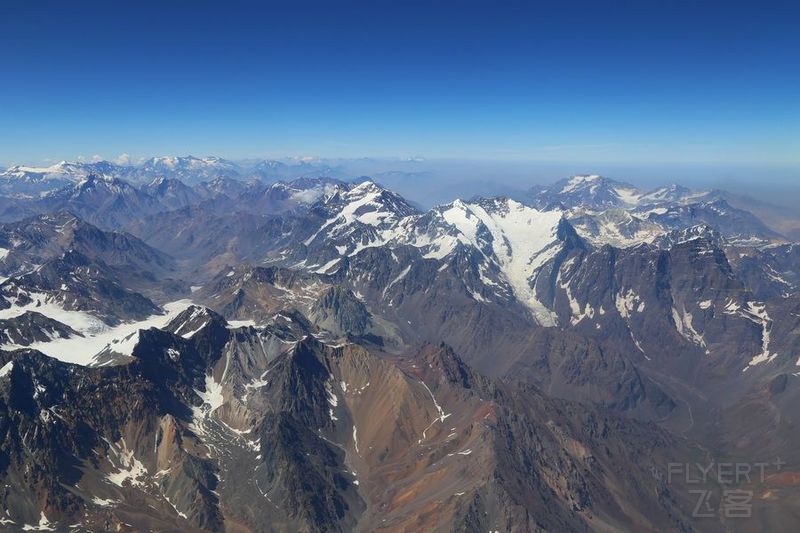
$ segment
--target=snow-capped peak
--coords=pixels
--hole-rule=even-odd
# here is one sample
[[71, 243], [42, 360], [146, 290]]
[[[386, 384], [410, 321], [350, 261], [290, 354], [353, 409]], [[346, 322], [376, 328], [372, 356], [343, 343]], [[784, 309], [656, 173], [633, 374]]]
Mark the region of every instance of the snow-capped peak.
[[539, 322], [545, 325], [553, 325], [553, 315], [536, 297], [534, 284], [540, 270], [564, 246], [558, 238], [558, 230], [565, 214], [559, 210], [542, 211], [508, 198], [494, 198], [468, 202], [458, 200], [435, 210], [443, 225], [450, 229], [437, 236], [428, 234], [417, 240], [419, 244], [427, 241], [428, 257], [447, 257], [459, 243], [471, 246], [481, 251], [486, 260], [494, 262], [503, 274], [518, 300], [530, 308]]
[[105, 165], [100, 164], [105, 162], [88, 163], [76, 162], [68, 162], [63, 160], [48, 167], [40, 167], [21, 165], [16, 165], [8, 168], [0, 174], [1, 178], [29, 181], [42, 181], [55, 180], [78, 181], [91, 173], [102, 173], [108, 170]]
[[155, 157], [148, 160], [135, 171], [140, 177], [149, 180], [155, 175], [161, 175], [168, 178], [175, 178], [189, 184], [194, 184], [215, 179], [219, 177], [239, 177], [240, 169], [236, 164], [217, 157], [205, 157], [201, 158], [190, 156], [169, 156]]
[[301, 188], [294, 188], [290, 189], [290, 195], [291, 199], [302, 204], [310, 205], [325, 197], [328, 197], [338, 191], [338, 186], [333, 184], [321, 184], [315, 187], [303, 189]]
[[637, 205], [643, 193], [631, 185], [600, 176], [595, 174], [590, 175], [578, 175], [560, 181], [551, 186], [537, 189], [532, 192], [531, 196], [534, 205], [540, 208], [560, 205], [567, 208], [586, 207], [601, 209], [613, 207], [623, 207]]
[[577, 189], [589, 183], [594, 182], [601, 179], [601, 176], [594, 174], [590, 175], [576, 175], [569, 179], [560, 192], [562, 194], [572, 192]]
[[[337, 241], [339, 250], [347, 250], [347, 255], [353, 255], [365, 247], [380, 245], [393, 238], [397, 225], [403, 218], [416, 214], [416, 209], [405, 201], [402, 197], [368, 180], [352, 187], [334, 189], [332, 194], [323, 198], [318, 205], [318, 210], [326, 214], [327, 219], [319, 229], [304, 242], [308, 246], [324, 237], [326, 242]], [[371, 228], [368, 232], [364, 232], [365, 227]]]
[[531, 193], [532, 203], [540, 208], [550, 206], [559, 205], [569, 208], [583, 208], [597, 210], [603, 210], [611, 208], [623, 208], [627, 209], [648, 206], [660, 205], [666, 203], [684, 203], [698, 201], [709, 193], [696, 191], [677, 185], [665, 186], [646, 192], [632, 185], [597, 175], [576, 175], [560, 181], [551, 186], [535, 188]]
[[203, 168], [201, 167], [220, 165], [227, 166], [232, 164], [220, 158], [211, 156], [200, 158], [189, 155], [187, 156], [166, 156], [154, 157], [147, 161], [144, 166], [155, 167], [153, 168], [164, 167], [171, 169], [182, 168]]
[[640, 201], [641, 204], [655, 204], [671, 202], [685, 203], [700, 200], [709, 195], [708, 191], [696, 191], [680, 185], [673, 184], [666, 186], [660, 187], [641, 196]]

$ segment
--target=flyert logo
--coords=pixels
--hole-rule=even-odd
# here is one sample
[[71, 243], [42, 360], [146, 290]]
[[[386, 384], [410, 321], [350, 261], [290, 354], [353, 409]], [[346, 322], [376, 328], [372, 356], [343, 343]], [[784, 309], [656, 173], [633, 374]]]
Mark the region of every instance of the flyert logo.
[[[779, 458], [771, 462], [718, 462], [714, 461], [707, 463], [667, 463], [667, 480], [668, 484], [679, 483], [698, 486], [687, 491], [693, 496], [695, 503], [691, 513], [694, 518], [713, 518], [720, 514], [725, 518], [750, 518], [752, 514], [753, 491], [751, 486], [763, 483], [770, 474], [781, 472], [786, 463]], [[719, 493], [707, 486], [714, 485], [719, 486]]]

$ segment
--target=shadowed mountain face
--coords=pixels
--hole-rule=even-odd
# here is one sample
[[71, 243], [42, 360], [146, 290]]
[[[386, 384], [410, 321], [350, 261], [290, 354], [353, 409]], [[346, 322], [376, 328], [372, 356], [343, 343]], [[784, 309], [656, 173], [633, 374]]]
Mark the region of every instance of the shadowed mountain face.
[[125, 277], [136, 276], [145, 287], [158, 280], [174, 275], [177, 270], [175, 260], [169, 255], [151, 247], [127, 233], [115, 231], [103, 231], [69, 212], [60, 211], [50, 215], [42, 215], [25, 219], [17, 222], [0, 225], [0, 245], [5, 251], [0, 260], [4, 273], [15, 274], [28, 272], [36, 267], [69, 251], [81, 253], [91, 259], [102, 262], [110, 268], [125, 272]]
[[[799, 434], [795, 420], [800, 332], [797, 247], [718, 191], [696, 192], [675, 185], [648, 191], [596, 176], [578, 176], [532, 192], [527, 199], [479, 198], [420, 210], [399, 195], [371, 181], [354, 184], [327, 178], [268, 183], [251, 179], [290, 172], [279, 165], [262, 165], [256, 175], [218, 159], [160, 158], [140, 167], [107, 167], [103, 173], [65, 166], [43, 172], [10, 168], [4, 175], [3, 223], [0, 227], [0, 520], [8, 530], [59, 529], [195, 531], [721, 531], [733, 528], [719, 506], [725, 489], [750, 491], [754, 520], [737, 522], [735, 531], [787, 530], [798, 515]], [[736, 462], [750, 465], [780, 458], [783, 468], [731, 484], [710, 475], [700, 484], [669, 471], [679, 465]], [[696, 516], [697, 488], [712, 492], [713, 517]], [[24, 192], [52, 182], [59, 185], [35, 196]]]
[[101, 264], [92, 262], [88, 257], [70, 250], [58, 258], [47, 262], [31, 272], [18, 277], [13, 277], [0, 284], [0, 308], [7, 309], [32, 305], [36, 307], [47, 301], [57, 302], [67, 310], [90, 311], [110, 322], [128, 319], [141, 319], [159, 311], [154, 303], [140, 294], [127, 289], [117, 282], [112, 271]]

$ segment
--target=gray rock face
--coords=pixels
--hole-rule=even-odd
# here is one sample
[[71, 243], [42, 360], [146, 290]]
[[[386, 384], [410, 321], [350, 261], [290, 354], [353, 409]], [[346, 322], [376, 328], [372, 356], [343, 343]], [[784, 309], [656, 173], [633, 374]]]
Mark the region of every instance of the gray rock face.
[[361, 335], [367, 332], [371, 324], [371, 317], [364, 303], [357, 299], [351, 291], [338, 286], [329, 288], [312, 307], [309, 318], [322, 328], [341, 336], [346, 334]]
[[793, 243], [760, 248], [733, 248], [728, 251], [734, 269], [736, 274], [756, 297], [763, 300], [794, 295], [800, 290], [800, 246]]
[[188, 186], [178, 179], [168, 178], [161, 176], [141, 187], [141, 190], [158, 200], [161, 205], [170, 210], [200, 203], [206, 197], [203, 194]]
[[0, 261], [0, 267], [5, 275], [16, 275], [29, 272], [46, 262], [57, 258], [68, 252], [77, 252], [87, 257], [121, 273], [129, 280], [141, 280], [142, 286], [151, 286], [157, 281], [175, 275], [177, 270], [175, 260], [167, 254], [153, 248], [128, 233], [102, 230], [67, 212], [61, 211], [51, 215], [40, 215], [17, 222], [0, 225], [0, 246], [8, 251]]
[[34, 202], [32, 206], [36, 211], [49, 213], [64, 210], [77, 214], [89, 222], [108, 229], [120, 228], [132, 220], [158, 212], [162, 207], [156, 199], [123, 180], [91, 174], [76, 184], [47, 194]]

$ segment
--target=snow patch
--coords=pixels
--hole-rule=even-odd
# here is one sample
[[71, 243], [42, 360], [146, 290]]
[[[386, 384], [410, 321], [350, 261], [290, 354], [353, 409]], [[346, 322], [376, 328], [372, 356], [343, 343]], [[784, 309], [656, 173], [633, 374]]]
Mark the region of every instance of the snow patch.
[[632, 312], [635, 310], [640, 313], [644, 311], [645, 307], [645, 302], [640, 300], [640, 296], [632, 289], [628, 289], [626, 293], [622, 294], [618, 293], [615, 298], [615, 305], [620, 315], [624, 318], [630, 318]]
[[312, 271], [315, 273], [320, 274], [325, 274], [342, 259], [340, 258], [335, 258], [316, 270]]
[[46, 517], [43, 511], [40, 515], [40, 520], [38, 525], [24, 525], [22, 528], [23, 531], [55, 531], [55, 529]]
[[761, 352], [753, 357], [743, 371], [750, 367], [766, 362], [770, 362], [777, 357], [778, 353], [771, 353], [769, 348], [771, 331], [772, 325], [772, 321], [767, 312], [766, 308], [766, 304], [753, 301], [748, 301], [745, 308], [741, 310], [741, 315], [760, 325], [762, 329], [761, 335], [762, 341], [762, 347]]
[[84, 323], [87, 327], [76, 327], [64, 321], [59, 320], [82, 333], [85, 337], [58, 338], [51, 341], [34, 343], [29, 347], [40, 351], [51, 357], [65, 362], [88, 366], [92, 365], [95, 360], [95, 355], [106, 349], [130, 355], [138, 339], [138, 332], [143, 329], [156, 328], [162, 328], [189, 306], [191, 302], [186, 299], [166, 304], [162, 315], [154, 315], [141, 321], [124, 323], [114, 327], [107, 326], [94, 317], [85, 313], [75, 312], [69, 313], [79, 313], [90, 317]]
[[676, 308], [672, 306], [672, 316], [678, 332], [685, 338], [691, 342], [701, 347], [706, 348], [706, 343], [702, 335], [696, 331], [692, 323], [693, 319], [693, 315], [684, 309], [680, 311]]
[[423, 431], [422, 436], [422, 440], [426, 439], [426, 435], [428, 430], [437, 422], [443, 423], [452, 413], [445, 413], [443, 409], [439, 404], [436, 399], [429, 387], [422, 380], [420, 382], [429, 394], [432, 400], [437, 411], [439, 416], [432, 421]]
[[109, 507], [114, 505], [118, 501], [111, 499], [105, 499], [95, 496], [90, 500], [94, 504], [103, 507]]
[[118, 463], [116, 472], [111, 473], [106, 476], [106, 480], [119, 487], [122, 487], [126, 481], [135, 487], [143, 486], [144, 482], [140, 479], [148, 473], [143, 464], [134, 456], [134, 452], [128, 449], [124, 438], [120, 440], [121, 446], [110, 444], [111, 459]]

